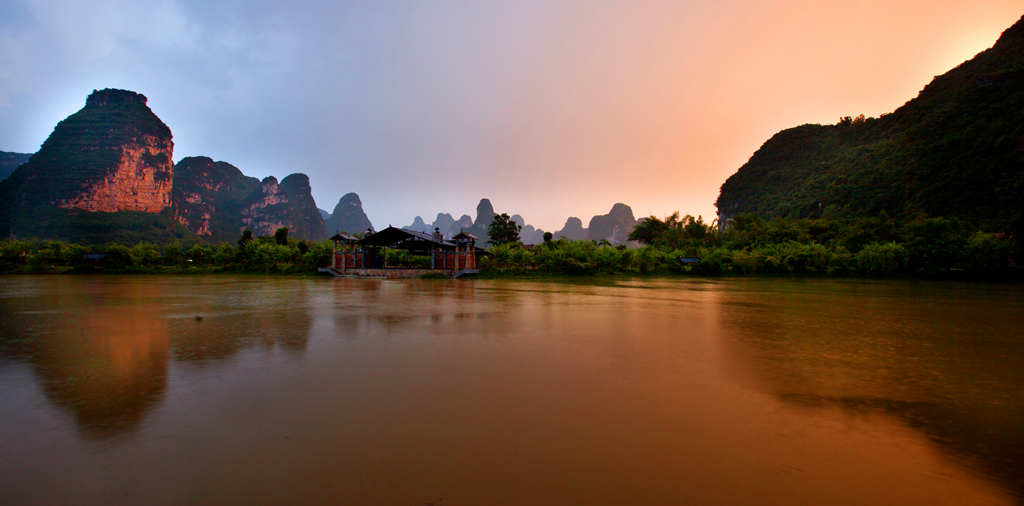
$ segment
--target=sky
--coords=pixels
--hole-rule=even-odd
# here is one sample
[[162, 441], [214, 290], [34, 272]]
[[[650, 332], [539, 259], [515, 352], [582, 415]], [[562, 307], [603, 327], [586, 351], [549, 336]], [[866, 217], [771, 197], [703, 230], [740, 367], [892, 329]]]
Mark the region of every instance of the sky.
[[528, 223], [546, 230], [559, 230], [569, 215], [587, 220], [623, 201], [637, 217], [681, 212], [713, 219], [719, 187], [776, 131], [806, 123], [834, 123], [843, 115], [879, 116], [912, 99], [930, 80], [992, 45], [1001, 33], [1024, 14], [1020, 0], [952, 1], [806, 1], [516, 0], [326, 2], [71, 0], [6, 0], [0, 4], [0, 151], [35, 152], [59, 121], [81, 108], [92, 89], [119, 88], [141, 92], [174, 134], [175, 160], [200, 154], [228, 162], [257, 177], [307, 173], [318, 206], [330, 212], [343, 194], [357, 191], [374, 226], [408, 225], [417, 214], [431, 222], [438, 212], [473, 215], [480, 197], [490, 198], [498, 212], [520, 213]]

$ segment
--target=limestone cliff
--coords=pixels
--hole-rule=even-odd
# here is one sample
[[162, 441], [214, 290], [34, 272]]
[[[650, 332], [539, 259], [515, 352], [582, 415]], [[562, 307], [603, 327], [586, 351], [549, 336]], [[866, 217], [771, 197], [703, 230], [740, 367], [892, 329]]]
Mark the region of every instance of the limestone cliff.
[[317, 240], [327, 237], [323, 220], [312, 197], [308, 176], [298, 173], [285, 177], [280, 183], [272, 176], [261, 181], [257, 189], [243, 201], [240, 213], [241, 223], [239, 230], [250, 229], [256, 236], [271, 235], [280, 227], [288, 227], [292, 237], [303, 239]]
[[[173, 144], [171, 130], [148, 108], [146, 96], [126, 90], [107, 89], [93, 92], [82, 109], [59, 123], [37, 152], [0, 184], [0, 236], [77, 238], [104, 229], [121, 233], [123, 227], [140, 229], [149, 238], [162, 235], [179, 236], [170, 217], [171, 196], [173, 181]], [[160, 215], [159, 219], [142, 218], [138, 215]]]
[[257, 178], [245, 176], [237, 167], [222, 161], [214, 161], [208, 157], [186, 157], [175, 165], [173, 194], [174, 218], [198, 235], [216, 241], [230, 241], [237, 238], [241, 224], [240, 210], [242, 201], [256, 190], [260, 183]]
[[117, 162], [109, 169], [101, 180], [94, 182], [83, 182], [80, 187], [80, 191], [68, 197], [53, 201], [61, 208], [73, 208], [93, 212], [137, 211], [151, 213], [157, 213], [170, 206], [173, 181], [173, 168], [171, 164], [173, 153], [173, 144], [169, 138], [165, 139], [150, 135], [141, 135], [129, 143], [121, 146]]

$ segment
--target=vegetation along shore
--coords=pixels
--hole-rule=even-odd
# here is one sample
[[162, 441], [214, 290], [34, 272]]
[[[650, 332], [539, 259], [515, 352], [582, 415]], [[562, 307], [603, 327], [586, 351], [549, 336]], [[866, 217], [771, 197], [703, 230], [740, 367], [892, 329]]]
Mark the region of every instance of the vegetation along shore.
[[[614, 245], [601, 241], [554, 239], [548, 234], [540, 245], [522, 245], [516, 235], [506, 234], [479, 260], [482, 276], [603, 275], [691, 274], [698, 275], [773, 275], [1005, 278], [1020, 279], [1020, 269], [1013, 260], [1019, 257], [1019, 244], [1006, 234], [981, 230], [955, 218], [918, 216], [911, 219], [898, 219], [885, 215], [853, 219], [829, 219], [761, 218], [752, 214], [736, 216], [724, 230], [691, 216], [679, 217], [678, 213], [663, 219], [652, 217], [641, 219], [630, 235], [631, 243]], [[329, 263], [333, 245], [328, 241], [308, 241], [289, 238], [287, 229], [279, 229], [274, 236], [256, 237], [247, 232], [234, 243], [111, 243], [95, 245], [48, 240], [0, 240], [0, 273], [83, 273], [87, 272], [190, 273], [253, 273], [308, 274]], [[426, 260], [399, 250], [388, 250], [388, 266], [419, 266]]]

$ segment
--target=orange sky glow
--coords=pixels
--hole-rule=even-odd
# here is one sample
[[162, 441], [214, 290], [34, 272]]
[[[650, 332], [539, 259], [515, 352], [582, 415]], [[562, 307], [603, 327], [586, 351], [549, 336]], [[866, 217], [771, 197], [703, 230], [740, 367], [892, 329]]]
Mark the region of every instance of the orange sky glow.
[[[517, 210], [544, 227], [560, 227], [569, 213], [584, 218], [607, 211], [615, 200], [630, 204], [637, 216], [666, 215], [676, 210], [713, 219], [719, 186], [775, 131], [805, 123], [834, 123], [843, 115], [877, 116], [895, 109], [910, 99], [933, 78], [992, 45], [1000, 33], [1018, 19], [1024, 9], [1018, 2], [938, 2], [795, 2], [755, 4], [721, 1], [694, 9], [672, 1], [641, 9], [597, 8], [562, 13], [575, 22], [555, 23], [535, 56], [538, 71], [524, 79], [517, 98], [507, 106], [509, 135], [495, 139], [508, 154], [503, 168], [507, 185], [495, 185], [495, 206]], [[548, 179], [546, 186], [565, 188], [566, 200], [554, 198], [549, 192], [500, 192], [533, 172]], [[544, 216], [529, 216], [530, 209], [544, 209]], [[591, 44], [600, 40], [606, 43], [599, 50]]]

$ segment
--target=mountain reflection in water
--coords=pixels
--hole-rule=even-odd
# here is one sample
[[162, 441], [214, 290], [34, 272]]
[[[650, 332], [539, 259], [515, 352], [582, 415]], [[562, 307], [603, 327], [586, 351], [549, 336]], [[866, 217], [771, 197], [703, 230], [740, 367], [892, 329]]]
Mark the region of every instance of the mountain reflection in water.
[[266, 504], [293, 503], [410, 504], [1010, 504], [1022, 501], [1024, 359], [1024, 287], [926, 282], [759, 279], [592, 279], [581, 281], [390, 281], [261, 277], [19, 276], [0, 279], [0, 449], [0, 488], [10, 504]]
[[166, 388], [170, 355], [178, 362], [200, 364], [229, 358], [244, 347], [257, 346], [270, 351], [276, 347], [289, 352], [301, 352], [306, 346], [311, 319], [305, 307], [305, 290], [284, 290], [262, 281], [220, 299], [206, 297], [190, 283], [129, 277], [90, 285], [84, 291], [76, 278], [55, 278], [50, 286], [0, 300], [2, 351], [10, 357], [29, 361], [47, 397], [73, 415], [79, 428], [85, 436], [102, 438], [137, 429], [146, 412], [159, 404]]
[[879, 413], [897, 417], [958, 458], [968, 459], [1004, 481], [1020, 497], [1024, 497], [1024, 363], [1024, 310], [1019, 287], [1010, 285], [921, 282], [774, 282], [764, 280], [750, 283], [738, 282], [723, 300], [723, 305], [749, 303], [752, 294], [760, 294], [760, 306], [725, 312], [723, 322], [731, 339], [725, 341], [738, 359], [732, 366], [737, 376], [753, 378], [759, 388], [777, 395], [782, 401], [804, 407], [841, 409], [856, 414]]

